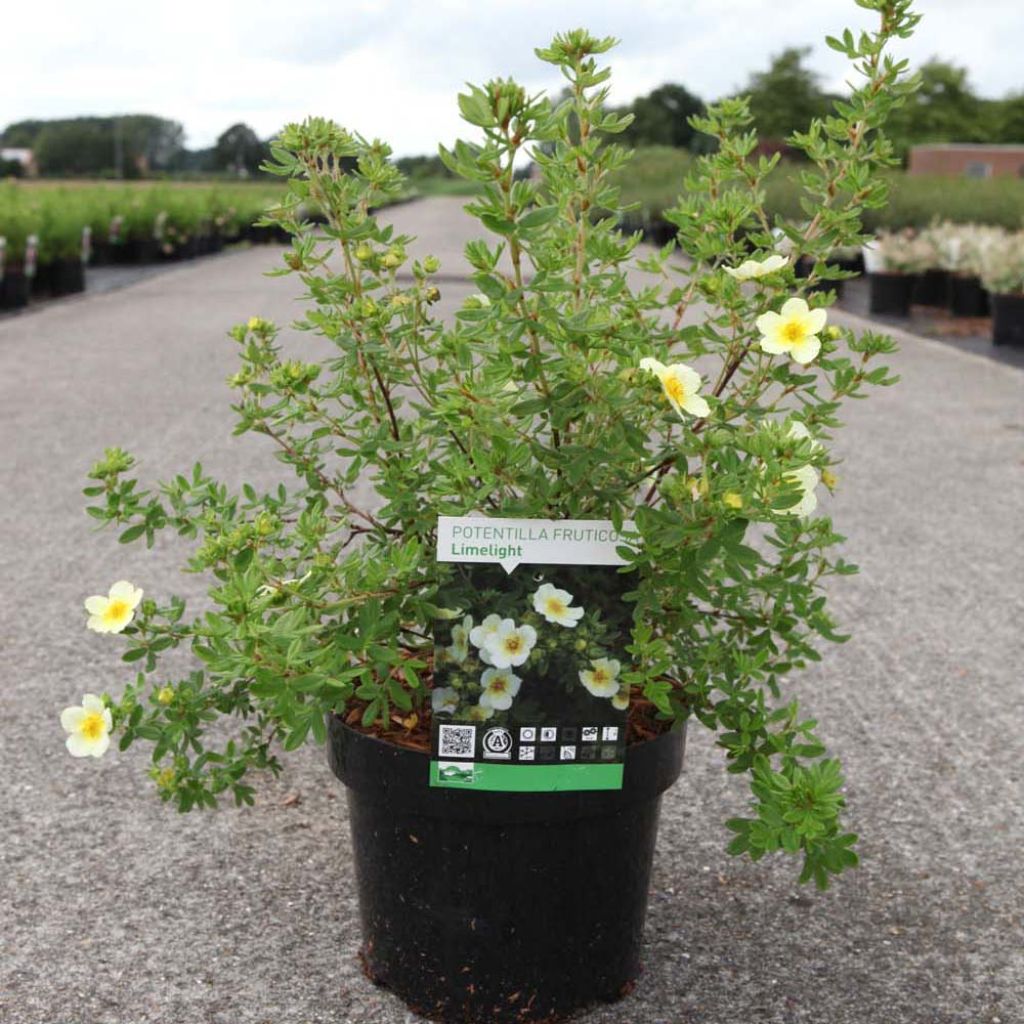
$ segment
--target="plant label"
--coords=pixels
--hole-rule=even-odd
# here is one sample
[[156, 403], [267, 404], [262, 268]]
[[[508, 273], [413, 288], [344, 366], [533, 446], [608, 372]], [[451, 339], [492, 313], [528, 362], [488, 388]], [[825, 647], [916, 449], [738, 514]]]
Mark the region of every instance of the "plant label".
[[434, 632], [434, 686], [431, 692], [432, 726], [431, 786], [496, 791], [537, 792], [619, 789], [622, 785], [629, 702], [626, 682], [632, 608], [624, 599], [627, 578], [619, 570], [637, 539], [630, 522], [618, 530], [610, 521], [579, 521], [440, 517], [438, 533], [438, 561], [448, 566], [437, 601], [448, 617], [437, 619]]

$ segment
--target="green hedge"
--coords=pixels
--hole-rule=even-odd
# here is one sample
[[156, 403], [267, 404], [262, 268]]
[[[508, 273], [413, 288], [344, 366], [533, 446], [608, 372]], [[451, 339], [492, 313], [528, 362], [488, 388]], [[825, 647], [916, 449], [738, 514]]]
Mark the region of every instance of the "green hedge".
[[[997, 225], [1014, 231], [1024, 226], [1024, 180], [1014, 178], [974, 179], [907, 175], [902, 172], [890, 172], [891, 196], [887, 209], [866, 211], [865, 224], [870, 231], [886, 228], [923, 227], [936, 220]], [[633, 159], [618, 175], [624, 201], [641, 204], [635, 221], [646, 224], [657, 220], [663, 210], [674, 204], [693, 159], [686, 151], [664, 147], [638, 149]], [[799, 176], [801, 165], [783, 164], [778, 167], [769, 179], [766, 190], [766, 203], [771, 214], [797, 219], [801, 217]]]

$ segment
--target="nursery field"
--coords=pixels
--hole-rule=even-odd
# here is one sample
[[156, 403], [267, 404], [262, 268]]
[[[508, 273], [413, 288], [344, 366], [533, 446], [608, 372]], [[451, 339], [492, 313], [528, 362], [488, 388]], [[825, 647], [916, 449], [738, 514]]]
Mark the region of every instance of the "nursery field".
[[282, 193], [277, 183], [210, 183], [34, 181], [9, 181], [0, 183], [0, 310], [18, 308], [38, 298], [59, 296], [83, 291], [85, 267], [109, 264], [145, 264], [190, 258], [216, 251], [239, 240], [269, 241], [274, 233], [252, 225]]
[[[131, 287], [0, 321], [0, 426], [10, 456], [0, 463], [3, 595], [0, 599], [0, 672], [5, 682], [5, 830], [0, 866], [8, 885], [0, 947], [0, 1016], [6, 1024], [205, 1021], [215, 1024], [408, 1024], [419, 1019], [362, 975], [346, 800], [316, 744], [290, 753], [281, 779], [260, 778], [255, 807], [178, 815], [154, 795], [146, 749], [111, 750], [102, 761], [69, 759], [57, 715], [73, 695], [90, 688], [117, 690], [129, 675], [116, 647], [86, 630], [82, 600], [113, 578], [129, 579], [161, 599], [172, 593], [202, 602], [204, 580], [180, 573], [187, 542], [164, 536], [150, 552], [93, 531], [81, 493], [88, 468], [106, 445], [120, 444], [137, 454], [148, 482], [189, 471], [194, 459], [229, 483], [271, 488], [287, 470], [267, 457], [271, 441], [252, 435], [232, 439], [231, 393], [223, 381], [237, 369], [237, 347], [224, 332], [254, 316], [289, 324], [300, 310], [296, 280], [263, 276], [279, 261], [279, 250], [252, 246], [204, 263], [184, 263]], [[802, 675], [794, 689], [845, 766], [851, 828], [862, 836], [863, 863], [823, 894], [795, 884], [792, 865], [770, 855], [758, 863], [727, 857], [724, 819], [747, 811], [748, 787], [723, 770], [723, 753], [702, 729], [691, 730], [682, 778], [664, 797], [639, 985], [625, 1001], [583, 1013], [579, 1024], [752, 1021], [774, 1024], [1004, 1024], [1024, 1018], [1024, 969], [1013, 941], [1024, 913], [1018, 855], [1024, 841], [1019, 805], [1024, 728], [1019, 682], [1021, 447], [1021, 371], [895, 330], [900, 385], [844, 413], [838, 501], [822, 500], [862, 569], [832, 599], [841, 627], [855, 636]], [[399, 206], [387, 214], [399, 231], [417, 236], [410, 255], [438, 254], [443, 274], [439, 307], [449, 316], [478, 286], [460, 275], [463, 245], [478, 232], [451, 196]], [[286, 330], [282, 342], [299, 358], [318, 358], [322, 339]], [[368, 497], [362, 480], [351, 496]]]
[[[899, 171], [889, 172], [892, 199], [884, 210], [866, 210], [865, 223], [869, 230], [925, 227], [934, 220], [993, 225], [1015, 231], [1024, 226], [1024, 180], [1011, 178], [976, 179], [912, 176]], [[667, 147], [651, 147], [638, 150], [633, 160], [619, 175], [625, 200], [640, 204], [636, 216], [638, 224], [648, 224], [659, 219], [662, 212], [673, 205], [693, 161], [685, 151]], [[805, 218], [800, 203], [800, 164], [790, 164], [777, 168], [770, 178], [766, 193], [769, 212], [797, 220]]]

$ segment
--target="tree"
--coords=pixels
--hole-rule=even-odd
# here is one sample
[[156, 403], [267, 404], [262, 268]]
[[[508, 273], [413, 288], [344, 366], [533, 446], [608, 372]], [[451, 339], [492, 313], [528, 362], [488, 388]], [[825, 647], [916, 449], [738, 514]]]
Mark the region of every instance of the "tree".
[[649, 95], [635, 99], [631, 105], [619, 112], [634, 114], [634, 120], [621, 136], [622, 143], [633, 146], [664, 145], [676, 147], [689, 147], [696, 134], [688, 122], [689, 117], [703, 112], [704, 104], [700, 98], [691, 93], [683, 85], [666, 83], [653, 90]]
[[35, 138], [33, 149], [34, 158], [41, 174], [55, 176], [99, 175], [114, 169], [114, 145], [112, 127], [108, 119], [94, 118], [78, 118], [64, 121], [53, 121], [46, 124]]
[[0, 145], [13, 148], [33, 148], [37, 137], [47, 122], [42, 120], [25, 120], [8, 125], [0, 136]]
[[804, 61], [811, 51], [809, 47], [791, 47], [774, 56], [767, 71], [753, 73], [744, 92], [749, 96], [749, 104], [761, 140], [781, 141], [797, 130], [805, 130], [811, 119], [824, 116], [830, 108], [830, 99], [819, 87], [820, 76], [804, 65]]
[[995, 110], [993, 119], [995, 128], [995, 141], [1006, 144], [1024, 144], [1024, 92], [1009, 95], [1000, 101], [995, 101]]
[[889, 131], [899, 153], [905, 153], [913, 144], [924, 143], [993, 141], [996, 133], [995, 117], [997, 104], [980, 99], [970, 88], [967, 69], [935, 57], [920, 67], [921, 86], [893, 116]]
[[253, 129], [244, 123], [238, 123], [231, 126], [218, 137], [214, 147], [213, 164], [216, 169], [227, 171], [242, 176], [254, 175], [259, 172], [260, 165], [269, 155], [268, 147], [261, 141]]

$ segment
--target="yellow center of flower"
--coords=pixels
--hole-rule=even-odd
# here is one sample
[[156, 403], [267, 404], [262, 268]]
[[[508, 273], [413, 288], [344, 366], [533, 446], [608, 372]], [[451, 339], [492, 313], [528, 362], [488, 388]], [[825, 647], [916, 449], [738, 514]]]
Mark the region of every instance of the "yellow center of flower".
[[105, 733], [105, 723], [103, 714], [100, 712], [91, 712], [83, 718], [79, 727], [80, 736], [90, 741], [95, 741], [100, 739]]
[[676, 377], [666, 377], [663, 382], [663, 386], [666, 393], [670, 398], [681, 404], [685, 397], [685, 389], [681, 381]]
[[592, 673], [592, 681], [596, 684], [603, 685], [609, 682], [611, 678], [607, 669], [601, 668], [595, 668]]
[[517, 653], [520, 649], [523, 643], [522, 638], [518, 635], [513, 635], [504, 639], [503, 644], [505, 650], [510, 653]]
[[547, 613], [553, 616], [559, 616], [565, 613], [567, 609], [566, 604], [558, 598], [554, 597], [549, 597], [546, 602], [546, 607]]
[[115, 622], [120, 620], [130, 613], [130, 607], [126, 601], [119, 599], [113, 599], [109, 603], [104, 614], [106, 620]]
[[787, 342], [794, 345], [799, 343], [805, 338], [805, 332], [802, 323], [797, 320], [790, 320], [782, 327], [782, 335]]
[[504, 693], [507, 689], [507, 680], [503, 677], [496, 677], [491, 680], [488, 687], [492, 692], [499, 693]]

